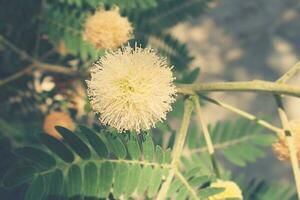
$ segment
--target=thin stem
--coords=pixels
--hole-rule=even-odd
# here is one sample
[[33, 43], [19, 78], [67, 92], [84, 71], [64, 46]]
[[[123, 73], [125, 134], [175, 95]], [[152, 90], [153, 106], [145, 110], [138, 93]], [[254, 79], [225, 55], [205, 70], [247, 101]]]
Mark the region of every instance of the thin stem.
[[182, 121], [180, 130], [176, 138], [175, 145], [174, 145], [172, 154], [173, 156], [172, 165], [174, 166], [178, 166], [178, 163], [180, 159], [181, 154], [183, 150], [184, 145], [188, 130], [188, 128], [190, 121], [191, 115], [193, 108], [193, 103], [190, 99], [186, 99], [184, 104], [184, 108], [183, 119]]
[[299, 164], [298, 162], [296, 149], [295, 147], [293, 134], [290, 128], [290, 127], [287, 116], [285, 112], [282, 100], [280, 96], [278, 95], [274, 95], [276, 103], [278, 107], [278, 111], [281, 122], [284, 129], [284, 134], [289, 151], [292, 168], [296, 185], [297, 192], [298, 196], [298, 199], [300, 199], [300, 177]]
[[277, 83], [265, 81], [257, 80], [253, 80], [255, 81], [235, 82], [219, 82], [207, 83], [185, 84], [179, 84], [177, 85], [177, 89], [178, 93], [189, 94], [193, 94], [196, 92], [203, 92], [224, 91], [247, 92], [260, 92], [276, 94], [280, 94], [298, 97], [300, 97], [300, 87]]
[[0, 34], [0, 42], [2, 42], [13, 51], [20, 56], [21, 59], [26, 60], [32, 62], [32, 64], [34, 64], [36, 68], [40, 68], [39, 69], [51, 72], [64, 74], [67, 75], [73, 75], [77, 72], [76, 71], [70, 68], [65, 67], [60, 65], [56, 65], [52, 64], [44, 63], [32, 57], [24, 51], [20, 49], [13, 44], [2, 36]]
[[[24, 69], [15, 73], [16, 74], [12, 74], [12, 75], [7, 77], [2, 80], [0, 80], [0, 87], [13, 81], [20, 78], [25, 75], [28, 74], [33, 71], [36, 67], [36, 65], [35, 64], [31, 64]], [[45, 54], [41, 56], [42, 59], [46, 58], [52, 54], [53, 52], [53, 50], [51, 50], [45, 53]]]
[[[245, 142], [249, 140], [249, 141], [253, 138], [255, 137], [252, 134], [251, 136], [247, 135], [248, 136], [244, 136], [244, 137], [232, 140], [222, 143], [218, 143], [214, 145], [214, 149], [216, 150], [220, 150], [224, 149], [233, 145], [239, 144]], [[206, 152], [208, 148], [202, 147], [200, 148], [193, 149], [189, 151], [190, 154], [202, 152]]]
[[31, 71], [34, 67], [34, 65], [32, 64], [30, 65], [24, 69], [20, 71], [19, 71], [12, 75], [2, 80], [0, 80], [0, 87], [6, 84], [19, 78]]
[[177, 170], [175, 170], [175, 175], [185, 186], [191, 194], [193, 198], [194, 199], [196, 200], [200, 200], [200, 197], [198, 197], [196, 192], [190, 185], [184, 176]]
[[74, 75], [76, 72], [77, 71], [70, 68], [68, 68], [64, 66], [52, 64], [44, 63], [37, 60], [32, 60], [33, 63], [36, 64], [36, 68], [38, 68], [42, 70], [50, 72], [63, 74], [68, 75]]
[[205, 122], [204, 116], [202, 112], [201, 103], [200, 105], [199, 97], [195, 95], [196, 96], [193, 96], [194, 103], [197, 117], [198, 123], [201, 126], [204, 137], [208, 151], [209, 154], [211, 159], [213, 169], [217, 177], [220, 178], [220, 173], [215, 156], [215, 152], [213, 144], [208, 130], [206, 120]]
[[161, 189], [160, 189], [156, 198], [156, 200], [162, 200], [166, 199], [166, 196], [170, 185], [174, 177], [174, 170], [175, 169], [171, 168], [168, 175], [166, 179], [162, 185]]
[[240, 109], [228, 104], [223, 102], [224, 101], [217, 100], [210, 97], [205, 96], [200, 94], [199, 96], [204, 100], [206, 100], [206, 101], [217, 105], [228, 110], [237, 114], [243, 117], [260, 125], [265, 128], [275, 132], [277, 134], [282, 131], [282, 129], [275, 126], [264, 120], [260, 119], [253, 115]]
[[176, 138], [172, 153], [173, 158], [171, 163], [172, 169], [169, 173], [169, 174], [166, 180], [163, 184], [157, 195], [156, 199], [158, 200], [162, 200], [166, 199], [167, 192], [174, 176], [174, 171], [177, 170], [177, 169], [179, 162], [183, 149], [187, 134], [191, 116], [193, 108], [193, 103], [190, 99], [186, 99], [184, 105], [184, 110], [183, 117], [180, 130]]
[[292, 67], [283, 75], [275, 82], [279, 83], [283, 83], [287, 82], [290, 78], [296, 74], [296, 73], [300, 68], [300, 61], [299, 61]]

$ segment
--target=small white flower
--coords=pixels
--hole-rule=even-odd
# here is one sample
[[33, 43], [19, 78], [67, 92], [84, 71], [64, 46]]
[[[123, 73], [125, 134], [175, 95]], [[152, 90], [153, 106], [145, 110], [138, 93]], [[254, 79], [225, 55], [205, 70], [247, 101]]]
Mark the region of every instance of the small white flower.
[[150, 48], [142, 48], [138, 47], [132, 48], [128, 46], [113, 52], [109, 52], [97, 62], [94, 65], [91, 70], [91, 80], [87, 81], [88, 87], [88, 94], [94, 111], [100, 114], [100, 120], [103, 124], [107, 124], [115, 128], [119, 131], [130, 130], [134, 130], [138, 132], [154, 127], [156, 122], [161, 121], [166, 118], [167, 111], [172, 110], [171, 105], [175, 100], [174, 96], [176, 92], [173, 82], [174, 79], [171, 71], [171, 67], [168, 65], [167, 60], [156, 55], [154, 51]]

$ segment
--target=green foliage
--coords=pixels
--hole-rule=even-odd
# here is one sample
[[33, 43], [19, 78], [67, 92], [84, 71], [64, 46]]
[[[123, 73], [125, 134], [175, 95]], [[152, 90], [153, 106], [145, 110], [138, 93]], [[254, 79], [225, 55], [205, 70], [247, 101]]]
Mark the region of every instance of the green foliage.
[[44, 22], [42, 27], [42, 31], [47, 34], [49, 38], [53, 45], [57, 47], [61, 41], [65, 46], [67, 52], [72, 55], [77, 56], [84, 60], [90, 59], [94, 59], [101, 55], [104, 51], [97, 51], [92, 45], [87, 43], [83, 41], [81, 32], [83, 27], [84, 21], [88, 14], [88, 12], [80, 12], [80, 8], [76, 9], [72, 9], [67, 6], [60, 7], [60, 5], [54, 4], [50, 4], [46, 6], [45, 11], [43, 15], [41, 20]]
[[87, 1], [83, 0], [60, 0], [58, 1], [69, 5], [75, 6], [79, 8], [83, 8], [87, 6], [91, 7], [92, 8], [96, 8], [100, 6], [112, 6], [117, 5], [122, 9], [128, 10], [135, 9], [146, 9], [151, 8], [157, 6], [157, 4], [156, 0], [146, 0], [142, 1], [136, 0], [125, 0], [121, 1], [117, 0], [91, 0]]
[[[112, 194], [115, 198], [135, 196], [143, 196], [146, 191], [148, 198], [155, 197], [163, 181], [168, 174], [171, 168], [169, 164], [171, 160], [170, 151], [154, 145], [152, 138], [149, 134], [143, 134], [139, 135], [127, 133], [125, 134], [116, 134], [103, 129], [100, 133], [90, 129], [84, 126], [80, 126], [80, 130], [74, 132], [62, 127], [57, 127], [57, 129], [64, 139], [61, 141], [44, 134], [39, 135], [40, 142], [44, 144], [46, 148], [29, 147], [21, 147], [17, 148], [13, 151], [16, 156], [17, 163], [13, 165], [9, 171], [7, 171], [3, 178], [2, 183], [5, 188], [13, 188], [21, 185], [28, 184], [25, 196], [25, 199], [49, 199], [67, 197], [73, 199], [84, 197], [95, 198], [105, 198]], [[190, 171], [182, 175], [180, 179], [175, 178], [169, 192], [169, 196], [177, 196], [178, 200], [191, 196], [191, 192], [197, 191], [199, 195], [205, 197], [221, 191], [220, 189], [209, 188], [209, 183], [216, 178], [206, 176]]]
[[290, 185], [286, 183], [278, 183], [280, 182], [273, 183], [269, 183], [264, 181], [252, 180], [247, 183], [243, 182], [240, 184], [243, 191], [244, 199], [247, 200], [263, 200], [276, 199], [295, 200], [298, 198], [297, 197], [295, 189]]
[[[271, 145], [275, 140], [275, 136], [269, 133], [259, 125], [244, 119], [239, 119], [233, 123], [229, 121], [220, 123], [221, 122], [216, 123], [214, 126], [209, 128], [209, 131], [215, 148], [218, 153], [221, 154], [229, 161], [233, 164], [240, 166], [245, 166], [249, 162], [254, 162], [258, 159], [264, 157], [266, 154], [264, 148]], [[199, 162], [199, 158], [202, 156], [201, 154], [206, 152], [206, 147], [205, 140], [203, 134], [199, 134], [198, 128], [193, 128], [190, 132], [188, 139], [188, 145], [190, 149], [190, 153], [192, 154], [191, 158], [189, 162], [193, 163], [195, 162]]]
[[198, 166], [194, 168], [189, 170], [180, 177], [186, 180], [185, 184], [179, 179], [175, 179], [171, 184], [167, 194], [167, 197], [174, 199], [193, 199], [193, 195], [192, 197], [191, 192], [192, 191], [195, 193], [200, 197], [204, 199], [210, 196], [221, 192], [224, 191], [224, 188], [218, 188], [206, 187], [212, 182], [216, 180], [216, 176], [211, 176], [203, 175], [200, 170]]
[[194, 17], [198, 16], [204, 12], [208, 7], [208, 4], [213, 1], [211, 0], [160, 0], [156, 8], [154, 8], [147, 10], [143, 13], [143, 19], [141, 19], [141, 21], [146, 19], [149, 21], [145, 22], [150, 26], [157, 26], [161, 28], [165, 28], [175, 24], [188, 18], [189, 17]]

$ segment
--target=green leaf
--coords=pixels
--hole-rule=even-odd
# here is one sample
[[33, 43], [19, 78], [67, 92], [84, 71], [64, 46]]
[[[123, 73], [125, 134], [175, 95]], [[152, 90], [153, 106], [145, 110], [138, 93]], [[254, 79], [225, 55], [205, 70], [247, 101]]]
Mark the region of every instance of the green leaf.
[[172, 197], [179, 189], [179, 188], [183, 186], [181, 181], [177, 179], [173, 180], [175, 181], [172, 181], [168, 191], [167, 194], [168, 197]]
[[83, 193], [85, 197], [97, 197], [98, 189], [98, 169], [95, 163], [94, 162], [90, 162], [86, 164], [84, 168], [84, 178], [83, 189]]
[[158, 190], [162, 180], [161, 181], [162, 177], [162, 169], [158, 167], [154, 168], [152, 176], [150, 182], [148, 190], [148, 197], [153, 198], [156, 194]]
[[141, 168], [139, 164], [133, 164], [129, 169], [129, 173], [126, 186], [126, 190], [124, 191], [125, 195], [125, 199], [129, 199], [128, 198], [135, 190], [138, 184], [139, 179], [141, 171]]
[[153, 160], [154, 152], [154, 146], [152, 138], [150, 135], [151, 134], [147, 134], [146, 136], [145, 134], [145, 140], [142, 144], [143, 148], [144, 159], [148, 161], [152, 161]]
[[77, 154], [83, 159], [88, 159], [91, 157], [91, 153], [90, 150], [86, 144], [75, 134], [71, 131], [65, 128], [60, 126], [55, 126], [56, 130], [62, 135], [64, 139]]
[[56, 160], [49, 154], [39, 149], [31, 147], [22, 147], [20, 148], [19, 148], [14, 151], [17, 155], [25, 157], [26, 159], [30, 160], [44, 168], [47, 169], [53, 168], [56, 164]]
[[121, 159], [125, 159], [126, 155], [127, 155], [126, 148], [122, 141], [121, 140], [118, 135], [109, 135], [108, 137], [108, 141], [111, 147], [112, 152], [117, 156], [117, 158]]
[[242, 167], [246, 165], [245, 161], [241, 158], [238, 156], [237, 155], [237, 151], [239, 151], [239, 149], [231, 148], [227, 148], [229, 149], [224, 149], [223, 152], [224, 156], [230, 161], [235, 164]]
[[130, 138], [127, 144], [127, 148], [130, 155], [133, 160], [139, 160], [141, 156], [141, 152], [139, 144], [137, 139], [136, 136], [132, 135], [130, 135]]
[[200, 68], [196, 68], [194, 69], [190, 72], [191, 73], [186, 74], [180, 82], [181, 83], [190, 84], [194, 83], [197, 79], [200, 73]]
[[63, 173], [60, 169], [56, 169], [55, 171], [51, 173], [51, 177], [48, 185], [49, 185], [48, 191], [49, 195], [49, 200], [52, 199], [57, 199], [61, 194], [63, 190], [64, 177]]
[[79, 126], [80, 130], [85, 134], [89, 142], [96, 152], [99, 157], [103, 158], [107, 157], [108, 153], [108, 150], [104, 142], [95, 132], [88, 128], [84, 126]]
[[68, 196], [69, 197], [75, 200], [76, 199], [80, 199], [81, 192], [82, 186], [82, 178], [81, 171], [79, 166], [74, 164], [69, 168], [67, 176], [67, 181], [66, 188]]
[[113, 168], [112, 164], [108, 162], [104, 162], [101, 166], [100, 168], [99, 179], [99, 196], [102, 198], [106, 198], [108, 195], [112, 186], [113, 178]]
[[163, 163], [170, 163], [171, 161], [171, 149], [166, 149], [168, 150], [164, 151]]
[[257, 144], [258, 145], [265, 146], [269, 146], [275, 142], [276, 141], [276, 137], [275, 135], [267, 134], [258, 134], [260, 135], [256, 134], [258, 135], [253, 135], [253, 143]]
[[153, 171], [151, 166], [144, 166], [141, 172], [141, 173], [138, 184], [137, 190], [136, 190], [139, 195], [143, 195], [147, 189], [150, 183], [150, 181], [148, 180], [150, 180], [152, 175], [152, 171]]
[[64, 161], [70, 163], [72, 163], [74, 160], [74, 155], [70, 149], [64, 144], [53, 137], [45, 134], [40, 134], [40, 139], [43, 144], [46, 145], [49, 150], [50, 150]]
[[194, 187], [199, 187], [206, 183], [208, 183], [212, 180], [211, 177], [207, 176], [199, 176], [201, 177], [196, 177], [190, 180], [189, 181], [190, 185]]
[[162, 148], [158, 145], [156, 147], [155, 156], [156, 162], [161, 163], [159, 164], [163, 163], [164, 159], [164, 153]]
[[182, 187], [179, 191], [177, 197], [176, 195], [176, 199], [180, 200], [184, 200], [187, 199], [189, 193], [187, 188], [186, 187]]
[[14, 187], [28, 181], [29, 180], [33, 177], [36, 170], [34, 167], [30, 166], [17, 166], [17, 167], [10, 169], [5, 175], [3, 179], [3, 186], [9, 188]]
[[197, 176], [201, 169], [199, 166], [197, 166], [189, 170], [185, 173], [185, 177], [188, 179], [191, 179], [189, 178]]
[[45, 187], [44, 178], [41, 176], [37, 176], [31, 183], [29, 187], [26, 192], [24, 200], [42, 200], [43, 196], [45, 192]]
[[168, 115], [172, 117], [180, 119], [182, 117], [183, 109], [183, 103], [184, 105], [183, 101], [184, 103], [183, 99], [178, 97], [176, 101], [172, 106], [173, 109], [172, 110]]
[[119, 199], [126, 187], [126, 185], [128, 177], [129, 169], [127, 164], [125, 163], [120, 163], [116, 165], [115, 174], [113, 193], [114, 197], [117, 197], [115, 198]]
[[223, 188], [215, 188], [211, 187], [209, 188], [201, 189], [199, 193], [200, 197], [204, 199], [210, 196], [223, 192], [225, 189]]
[[[210, 128], [211, 135], [214, 145], [217, 147], [216, 150], [224, 154], [225, 158], [234, 164], [240, 166], [245, 166], [249, 162], [255, 162], [259, 158], [266, 156], [263, 146], [270, 146], [274, 141], [274, 136], [268, 133], [261, 132], [266, 130], [262, 129], [260, 125], [244, 119], [240, 118], [234, 122], [217, 123], [214, 127]], [[205, 147], [205, 142], [201, 142], [196, 146], [197, 150], [194, 152], [201, 152]], [[204, 141], [203, 134], [201, 134], [199, 141]]]

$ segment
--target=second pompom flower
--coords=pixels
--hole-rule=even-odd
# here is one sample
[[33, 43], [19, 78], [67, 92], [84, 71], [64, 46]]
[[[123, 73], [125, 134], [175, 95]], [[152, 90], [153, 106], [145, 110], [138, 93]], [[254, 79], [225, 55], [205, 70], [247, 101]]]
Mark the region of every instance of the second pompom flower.
[[100, 9], [93, 15], [86, 19], [85, 28], [83, 35], [83, 39], [94, 45], [98, 49], [113, 49], [117, 48], [121, 46], [129, 40], [132, 36], [133, 29], [130, 23], [126, 17], [122, 17], [119, 13], [118, 7], [114, 9], [106, 11], [107, 10]]
[[171, 69], [166, 59], [158, 56], [152, 49], [148, 48], [144, 49], [139, 47], [132, 48], [128, 46], [113, 52], [109, 52], [97, 62], [96, 62], [91, 70], [91, 80], [87, 81], [88, 85], [88, 94], [94, 111], [100, 114], [100, 121], [115, 128], [121, 132], [125, 130], [134, 130], [138, 132], [149, 129], [155, 126], [155, 123], [166, 118], [167, 112], [171, 110], [171, 105], [175, 100], [176, 89], [173, 83], [174, 78], [172, 74]]

